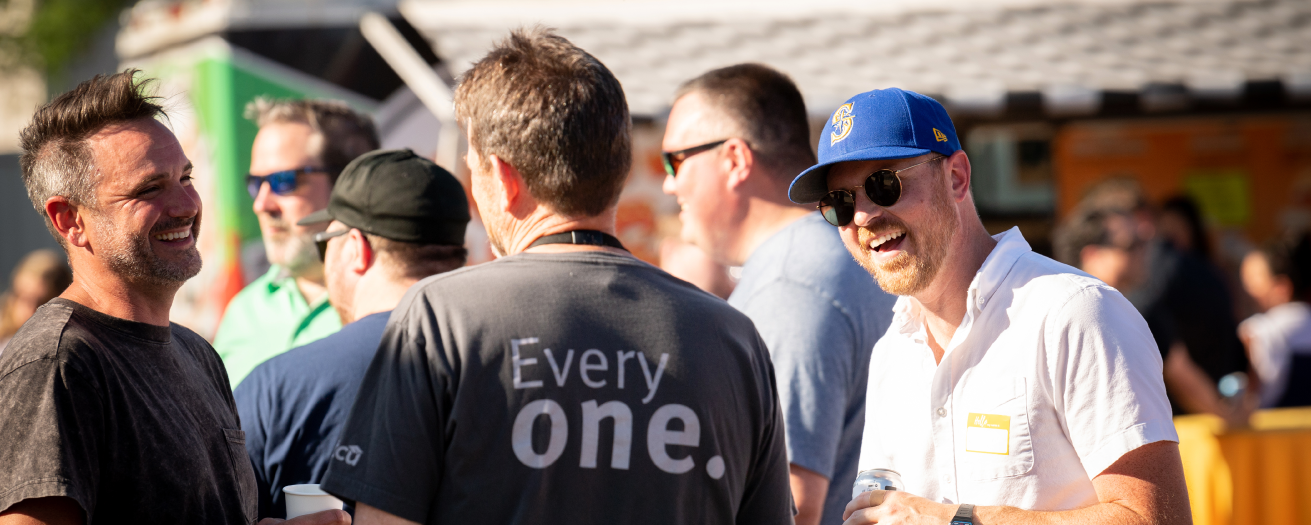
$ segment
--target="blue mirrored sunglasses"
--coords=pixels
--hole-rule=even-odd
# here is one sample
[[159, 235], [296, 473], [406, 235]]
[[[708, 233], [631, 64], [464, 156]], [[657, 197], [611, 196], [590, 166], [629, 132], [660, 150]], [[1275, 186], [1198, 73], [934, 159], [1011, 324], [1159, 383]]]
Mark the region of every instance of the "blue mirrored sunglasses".
[[325, 169], [309, 166], [295, 169], [280, 171], [261, 176], [251, 174], [247, 174], [247, 188], [251, 198], [256, 198], [264, 183], [268, 183], [272, 192], [278, 195], [287, 195], [295, 191], [297, 187], [297, 177], [302, 174], [315, 173], [326, 173]]

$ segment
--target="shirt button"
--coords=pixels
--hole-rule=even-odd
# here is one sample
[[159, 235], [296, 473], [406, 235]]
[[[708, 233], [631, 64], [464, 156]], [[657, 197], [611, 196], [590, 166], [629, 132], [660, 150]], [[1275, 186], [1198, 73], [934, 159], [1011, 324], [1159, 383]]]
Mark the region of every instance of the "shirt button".
[[941, 417], [945, 417], [947, 413], [947, 411], [942, 407], [941, 407], [936, 410], [937, 414]]

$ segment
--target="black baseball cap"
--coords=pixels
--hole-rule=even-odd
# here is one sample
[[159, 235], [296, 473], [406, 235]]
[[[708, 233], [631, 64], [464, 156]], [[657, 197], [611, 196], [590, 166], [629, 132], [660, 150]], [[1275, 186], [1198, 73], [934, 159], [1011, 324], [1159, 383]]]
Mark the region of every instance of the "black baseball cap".
[[298, 225], [319, 224], [336, 220], [353, 228], [391, 240], [423, 244], [463, 245], [470, 213], [464, 188], [451, 173], [408, 149], [376, 150], [357, 157], [343, 169], [333, 188], [328, 206], [298, 221]]

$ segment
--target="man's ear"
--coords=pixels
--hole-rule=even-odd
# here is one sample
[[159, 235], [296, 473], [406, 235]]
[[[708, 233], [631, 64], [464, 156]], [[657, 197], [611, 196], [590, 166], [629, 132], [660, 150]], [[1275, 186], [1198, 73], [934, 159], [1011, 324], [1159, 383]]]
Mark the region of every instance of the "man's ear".
[[375, 258], [376, 252], [361, 231], [357, 229], [352, 229], [348, 235], [349, 241], [343, 249], [352, 250], [346, 254], [350, 257], [349, 270], [359, 275], [363, 275], [375, 262]]
[[51, 196], [45, 203], [44, 208], [55, 231], [70, 246], [85, 248], [90, 244], [86, 234], [83, 209], [62, 196]]
[[523, 218], [525, 205], [535, 204], [527, 190], [526, 184], [521, 174], [514, 166], [495, 155], [489, 155], [491, 166], [491, 175], [501, 190], [497, 206], [502, 210], [518, 218]]
[[952, 197], [955, 202], [961, 202], [970, 196], [970, 187], [972, 175], [971, 166], [967, 154], [962, 150], [958, 150], [942, 162], [948, 164], [948, 181]]
[[726, 182], [729, 189], [735, 189], [749, 179], [754, 165], [754, 152], [744, 140], [737, 138], [729, 139], [721, 146], [728, 174]]

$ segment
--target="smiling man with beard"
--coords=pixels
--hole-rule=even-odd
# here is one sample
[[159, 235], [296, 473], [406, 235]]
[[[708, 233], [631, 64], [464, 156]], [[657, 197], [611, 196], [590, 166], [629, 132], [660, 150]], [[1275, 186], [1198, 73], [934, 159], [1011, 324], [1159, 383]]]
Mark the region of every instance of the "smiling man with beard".
[[860, 470], [883, 468], [899, 472], [906, 485], [893, 492], [862, 492], [846, 506], [847, 524], [1067, 523], [1168, 524], [1192, 521], [1158, 351], [1144, 320], [1119, 292], [1082, 272], [1032, 252], [1018, 228], [990, 237], [981, 223], [970, 194], [971, 167], [944, 108], [931, 98], [894, 88], [856, 95], [834, 113], [819, 143], [819, 163], [794, 179], [788, 195], [794, 202], [814, 202], [840, 233], [849, 251], [889, 293], [899, 295], [890, 329], [878, 342], [871, 357]]
[[[227, 379], [215, 351], [196, 333], [169, 322], [169, 311], [178, 288], [201, 270], [201, 260], [195, 241], [200, 226], [201, 202], [192, 184], [192, 166], [173, 134], [156, 119], [165, 113], [133, 78], [135, 69], [107, 77], [97, 76], [40, 108], [22, 135], [22, 176], [31, 201], [68, 256], [75, 278], [65, 292], [37, 310], [12, 339], [0, 363], [0, 523], [255, 523], [257, 498], [254, 479]], [[339, 510], [304, 518], [303, 523], [349, 523], [349, 517]]]

